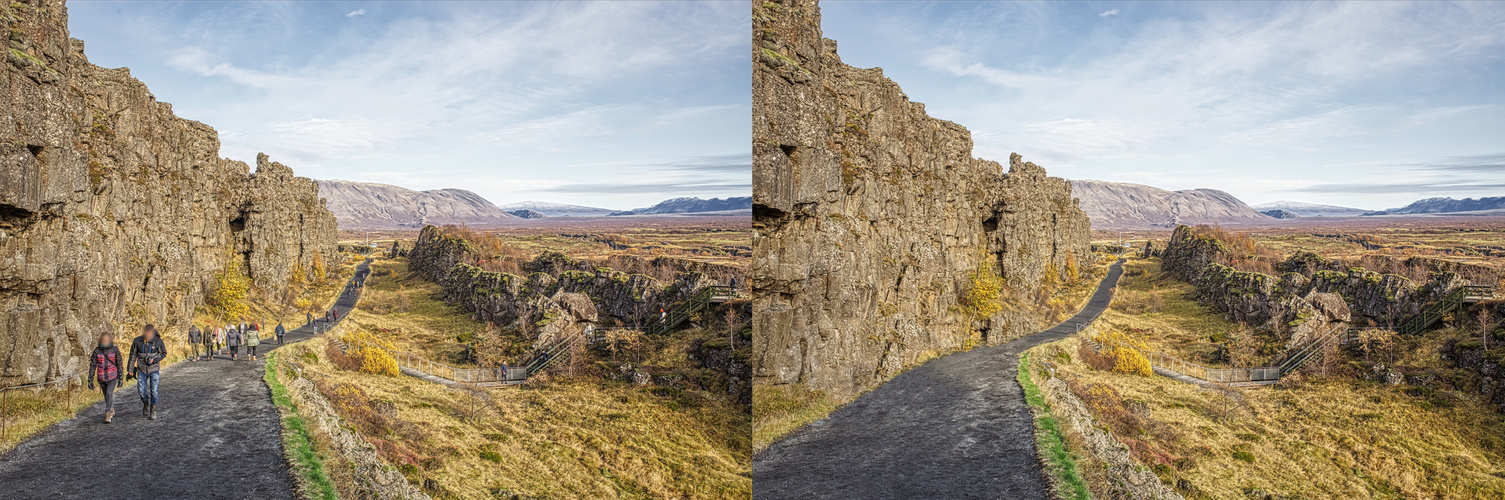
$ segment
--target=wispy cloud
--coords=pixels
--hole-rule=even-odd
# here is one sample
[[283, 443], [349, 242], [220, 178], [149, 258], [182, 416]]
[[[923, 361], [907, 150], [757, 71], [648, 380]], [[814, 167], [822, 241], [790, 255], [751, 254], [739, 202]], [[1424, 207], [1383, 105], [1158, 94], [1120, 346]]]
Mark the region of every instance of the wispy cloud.
[[[83, 4], [70, 8], [72, 34], [88, 42], [92, 62], [128, 67], [181, 116], [202, 121], [221, 130], [222, 155], [246, 161], [265, 151], [303, 175], [375, 182], [400, 180], [413, 189], [468, 187], [498, 203], [538, 197], [528, 191], [584, 181], [630, 186], [658, 167], [702, 156], [748, 154], [750, 74], [746, 61], [748, 20], [739, 4], [714, 2], [439, 2], [385, 3], [379, 16], [323, 2], [193, 2], [187, 3]], [[745, 195], [751, 170], [703, 169], [693, 178], [671, 177], [676, 184], [704, 186], [712, 191], [684, 194], [706, 196]], [[664, 193], [621, 190], [608, 199], [561, 195], [553, 201], [619, 206], [649, 206]], [[363, 23], [349, 23], [340, 17], [363, 17]]]
[[1426, 170], [1465, 174], [1494, 174], [1505, 173], [1505, 153], [1465, 156], [1457, 156], [1426, 162], [1400, 165]]
[[[941, 3], [918, 6], [910, 3], [846, 4], [823, 5], [824, 35], [840, 41], [844, 61], [881, 67], [934, 116], [960, 123], [974, 132], [975, 155], [996, 160], [1016, 151], [1059, 175], [1143, 183], [1163, 171], [1167, 188], [1216, 187], [1253, 201], [1287, 198], [1301, 186], [1350, 184], [1354, 176], [1387, 175], [1402, 167], [1327, 167], [1338, 164], [1392, 165], [1407, 159], [1495, 150], [1500, 141], [1491, 132], [1505, 127], [1505, 88], [1488, 82], [1504, 81], [1505, 3], [1132, 3], [1134, 16], [1108, 24], [1083, 18], [1084, 8], [1073, 3]], [[1505, 182], [1505, 173], [1483, 164], [1451, 166], [1455, 173], [1467, 170], [1473, 178], [1418, 177], [1416, 191], [1376, 195], [1393, 188], [1354, 189], [1351, 196], [1307, 201], [1382, 207], [1439, 189]], [[1085, 11], [1109, 18], [1131, 9], [1121, 4], [1107, 11]], [[1249, 182], [1251, 172], [1292, 182]]]
[[1505, 182], [1478, 183], [1474, 182], [1437, 182], [1433, 183], [1345, 183], [1323, 184], [1308, 187], [1298, 188], [1291, 190], [1298, 192], [1333, 194], [1392, 194], [1401, 193], [1410, 195], [1419, 194], [1431, 194], [1453, 196], [1463, 193], [1475, 193], [1484, 192], [1497, 193], [1505, 190]]

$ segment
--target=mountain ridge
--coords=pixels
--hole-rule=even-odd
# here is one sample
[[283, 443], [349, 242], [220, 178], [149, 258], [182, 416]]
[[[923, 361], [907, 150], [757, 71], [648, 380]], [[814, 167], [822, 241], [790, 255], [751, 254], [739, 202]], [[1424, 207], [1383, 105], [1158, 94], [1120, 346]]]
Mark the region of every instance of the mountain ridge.
[[1449, 197], [1434, 197], [1418, 200], [1405, 206], [1364, 213], [1365, 216], [1388, 215], [1409, 215], [1468, 212], [1505, 209], [1505, 196], [1499, 197], [1489, 197], [1456, 199]]
[[1270, 220], [1269, 216], [1261, 213], [1225, 191], [1208, 188], [1202, 188], [1172, 191], [1140, 184], [1083, 179], [1071, 181], [1073, 196], [1079, 200], [1081, 209], [1088, 214], [1095, 229], [1121, 228], [1174, 227], [1179, 224], [1192, 224], [1243, 221]]
[[456, 188], [449, 188], [419, 191], [388, 184], [331, 179], [318, 181], [320, 196], [326, 199], [329, 210], [334, 213], [341, 229], [399, 229], [420, 228], [427, 225], [463, 224], [473, 226], [487, 226], [520, 220], [517, 216], [508, 213], [474, 192]]
[[703, 199], [696, 197], [683, 197], [667, 199], [652, 206], [611, 213], [612, 216], [674, 214], [752, 210], [752, 197], [748, 197], [736, 197]]

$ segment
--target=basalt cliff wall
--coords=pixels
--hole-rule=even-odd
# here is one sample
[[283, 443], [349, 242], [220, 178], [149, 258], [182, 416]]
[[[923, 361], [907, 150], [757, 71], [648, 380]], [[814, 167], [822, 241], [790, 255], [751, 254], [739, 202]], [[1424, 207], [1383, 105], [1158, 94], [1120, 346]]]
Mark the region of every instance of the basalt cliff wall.
[[254, 173], [246, 163], [220, 158], [218, 133], [205, 124], [178, 118], [126, 69], [107, 69], [88, 63], [82, 42], [68, 37], [66, 9], [60, 0], [28, 0], [0, 5], [0, 23], [7, 27], [9, 49], [0, 74], [0, 386], [47, 380], [86, 368], [85, 356], [101, 330], [133, 334], [143, 323], [154, 323], [167, 337], [182, 336], [192, 312], [214, 285], [214, 274], [234, 260], [252, 277], [255, 288], [273, 294], [283, 291], [293, 268], [311, 269], [315, 258], [335, 258], [335, 218], [323, 207], [313, 180], [294, 176], [291, 169], [260, 155]]
[[1178, 226], [1161, 254], [1162, 268], [1197, 286], [1197, 299], [1224, 312], [1230, 320], [1248, 323], [1252, 326], [1289, 332], [1292, 344], [1298, 343], [1315, 331], [1307, 324], [1314, 319], [1394, 327], [1468, 281], [1456, 272], [1442, 270], [1431, 272], [1423, 284], [1396, 274], [1386, 274], [1346, 265], [1308, 252], [1297, 252], [1274, 266], [1280, 275], [1240, 271], [1229, 265], [1240, 256], [1220, 240], [1188, 226]]
[[[521, 265], [522, 274], [486, 270], [482, 264], [485, 257], [468, 240], [446, 233], [441, 227], [429, 226], [423, 229], [409, 253], [409, 268], [444, 286], [445, 299], [472, 312], [477, 320], [493, 322], [500, 326], [531, 332], [531, 326], [543, 317], [560, 310], [585, 310], [584, 304], [571, 305], [564, 297], [577, 295], [590, 301], [591, 321], [610, 321], [629, 327], [646, 324], [657, 318], [660, 309], [669, 309], [708, 286], [718, 284], [711, 274], [739, 273], [735, 268], [680, 260], [686, 269], [673, 273], [674, 280], [666, 282], [645, 274], [628, 273], [612, 268], [608, 264], [573, 258], [556, 252], [546, 252]], [[674, 267], [673, 259], [637, 260], [625, 256], [609, 259], [609, 263], [662, 270]], [[539, 332], [539, 341], [547, 340], [547, 332]]]
[[1020, 305], [986, 318], [977, 318], [962, 304], [974, 272], [1002, 276], [1012, 304], [1031, 304], [1049, 273], [1061, 273], [1088, 255], [1088, 219], [1072, 197], [1069, 183], [1014, 155], [1007, 166], [973, 157], [971, 134], [961, 125], [932, 118], [879, 69], [854, 68], [841, 62], [834, 41], [821, 38], [819, 5], [813, 0], [784, 0], [753, 3], [754, 268], [751, 283], [754, 294], [753, 378], [757, 384], [802, 384], [843, 401], [882, 382], [925, 356], [961, 348], [972, 339], [995, 344], [1042, 327], [1043, 317], [1034, 307]]

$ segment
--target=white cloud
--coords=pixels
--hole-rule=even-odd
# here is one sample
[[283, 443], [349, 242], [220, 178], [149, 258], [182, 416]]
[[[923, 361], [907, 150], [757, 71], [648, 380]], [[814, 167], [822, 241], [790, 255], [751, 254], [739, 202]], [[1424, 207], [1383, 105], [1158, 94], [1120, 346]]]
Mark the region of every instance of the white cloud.
[[1120, 14], [1118, 9], [1110, 9], [1110, 10], [1100, 13], [1099, 16], [1104, 18]]
[[345, 17], [355, 17], [364, 15], [368, 12], [363, 8], [348, 12]]

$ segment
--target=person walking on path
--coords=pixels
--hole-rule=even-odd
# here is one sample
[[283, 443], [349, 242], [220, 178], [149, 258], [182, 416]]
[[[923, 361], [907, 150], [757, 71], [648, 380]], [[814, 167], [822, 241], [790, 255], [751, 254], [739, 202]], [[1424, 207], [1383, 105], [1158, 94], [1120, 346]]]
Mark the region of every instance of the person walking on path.
[[202, 348], [204, 351], [204, 358], [207, 360], [213, 360], [213, 352], [214, 344], [216, 340], [214, 332], [214, 326], [205, 324], [206, 326], [202, 336]]
[[227, 329], [226, 345], [227, 345], [230, 353], [231, 361], [237, 360], [239, 348], [243, 339], [243, 334], [235, 329], [233, 325]]
[[260, 331], [258, 325], [253, 324], [245, 333], [245, 344], [247, 348], [248, 354], [251, 360], [256, 360], [258, 347], [260, 343]]
[[314, 319], [311, 312], [307, 312], [306, 315], [306, 324], [313, 324], [314, 320]]
[[218, 355], [224, 347], [224, 343], [226, 339], [226, 330], [223, 326], [215, 328], [215, 333], [213, 341], [214, 343], [214, 349], [213, 354], [210, 355], [212, 359], [214, 355]]
[[190, 352], [186, 359], [192, 361], [197, 361], [199, 348], [202, 341], [202, 334], [196, 325], [192, 325], [187, 333], [188, 339], [188, 348]]
[[286, 333], [286, 329], [280, 321], [275, 328], [275, 335], [279, 346], [283, 344], [283, 340]]
[[125, 372], [125, 364], [118, 346], [113, 344], [113, 333], [105, 332], [99, 336], [98, 344], [91, 357], [88, 382], [90, 390], [94, 390], [96, 379], [103, 393], [105, 410], [104, 423], [111, 423], [114, 413], [114, 393], [120, 382], [120, 378]]
[[133, 340], [127, 365], [131, 371], [127, 376], [136, 378], [138, 393], [143, 403], [143, 415], [152, 420], [156, 420], [156, 408], [159, 401], [158, 391], [160, 378], [160, 363], [166, 356], [165, 344], [153, 326], [149, 324], [143, 327], [142, 334]]

